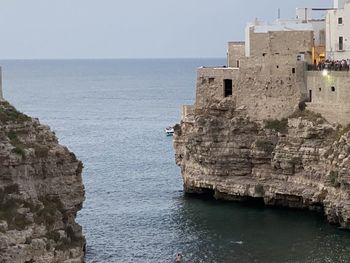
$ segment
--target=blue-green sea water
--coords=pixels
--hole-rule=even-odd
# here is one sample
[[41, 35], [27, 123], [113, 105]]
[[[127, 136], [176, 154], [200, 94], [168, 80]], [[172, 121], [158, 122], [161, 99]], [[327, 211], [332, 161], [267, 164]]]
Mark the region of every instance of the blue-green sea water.
[[279, 262], [350, 262], [350, 232], [339, 230], [326, 222], [322, 215], [304, 211], [275, 209], [187, 197], [183, 195], [180, 169], [175, 165], [172, 137], [166, 137], [162, 129], [179, 121], [181, 105], [194, 103], [195, 91], [196, 67], [204, 65], [224, 65], [225, 59], [175, 59], [171, 60], [52, 60], [2, 61], [5, 97], [19, 109], [32, 116], [40, 118], [41, 122], [50, 125], [62, 143], [68, 146], [84, 163], [83, 177], [86, 189], [86, 201], [76, 220], [82, 225], [88, 242], [86, 262], [151, 262], [174, 262], [175, 253], [181, 252], [186, 262], [196, 263], [233, 262], [241, 263], [258, 262], [266, 263]]

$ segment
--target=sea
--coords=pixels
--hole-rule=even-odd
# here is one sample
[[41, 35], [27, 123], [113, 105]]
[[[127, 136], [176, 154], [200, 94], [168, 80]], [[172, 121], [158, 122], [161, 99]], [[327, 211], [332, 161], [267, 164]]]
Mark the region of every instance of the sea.
[[180, 169], [175, 165], [172, 137], [165, 136], [164, 128], [180, 122], [181, 104], [193, 104], [195, 97], [196, 69], [200, 66], [220, 66], [225, 64], [225, 59], [127, 59], [122, 60], [14, 60], [0, 61], [3, 69], [3, 82], [4, 96], [22, 112], [40, 119], [42, 123], [49, 125], [59, 138], [60, 143], [68, 146], [84, 164], [83, 176], [86, 192], [86, 199], [83, 209], [78, 213], [77, 220], [82, 226], [87, 240], [86, 262], [154, 263], [173, 262], [177, 253], [181, 253], [186, 263], [254, 263], [350, 262], [350, 231], [345, 231], [328, 224], [322, 214], [306, 211], [270, 208], [259, 206], [217, 201], [210, 199], [184, 195]]

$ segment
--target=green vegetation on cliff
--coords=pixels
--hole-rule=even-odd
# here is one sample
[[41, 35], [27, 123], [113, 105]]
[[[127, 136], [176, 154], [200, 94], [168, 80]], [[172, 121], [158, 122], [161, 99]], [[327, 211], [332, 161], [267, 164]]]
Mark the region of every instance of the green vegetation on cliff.
[[18, 212], [22, 205], [21, 202], [17, 197], [19, 193], [18, 185], [14, 185], [5, 186], [2, 190], [0, 187], [0, 220], [4, 220], [7, 222], [9, 229], [14, 229], [21, 230], [25, 229], [25, 227], [31, 223], [29, 219], [26, 218], [25, 214]]
[[280, 133], [284, 134], [288, 133], [288, 119], [299, 118], [301, 118], [312, 122], [316, 124], [319, 123], [317, 124], [325, 123], [326, 121], [324, 117], [321, 114], [317, 113], [304, 109], [300, 108], [292, 114], [287, 118], [284, 118], [280, 120], [266, 120], [265, 123], [265, 127], [266, 129], [270, 129]]
[[281, 120], [269, 120], [265, 121], [265, 128], [273, 130], [277, 132], [283, 133], [284, 134], [288, 132], [288, 119], [284, 118]]
[[20, 112], [14, 107], [7, 102], [5, 101], [1, 101], [0, 104], [0, 123], [6, 124], [7, 123], [11, 122], [15, 122], [19, 123], [31, 120], [32, 119], [28, 116]]

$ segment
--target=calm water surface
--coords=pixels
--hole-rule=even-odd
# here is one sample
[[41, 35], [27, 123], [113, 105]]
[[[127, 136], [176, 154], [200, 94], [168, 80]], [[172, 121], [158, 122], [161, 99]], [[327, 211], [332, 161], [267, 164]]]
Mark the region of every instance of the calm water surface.
[[84, 163], [85, 167], [83, 176], [86, 189], [86, 200], [83, 210], [79, 213], [78, 220], [83, 227], [88, 242], [86, 262], [173, 262], [175, 252], [182, 252], [187, 262], [243, 262], [350, 262], [350, 232], [341, 231], [327, 224], [321, 216], [308, 212], [270, 209], [184, 197], [179, 169], [175, 166], [172, 139], [164, 135], [163, 128], [179, 121], [181, 104], [193, 104], [195, 91], [195, 68], [202, 65], [223, 65], [225, 60], [121, 60], [1, 61], [4, 73], [4, 94], [17, 108], [51, 126], [63, 144], [68, 145]]

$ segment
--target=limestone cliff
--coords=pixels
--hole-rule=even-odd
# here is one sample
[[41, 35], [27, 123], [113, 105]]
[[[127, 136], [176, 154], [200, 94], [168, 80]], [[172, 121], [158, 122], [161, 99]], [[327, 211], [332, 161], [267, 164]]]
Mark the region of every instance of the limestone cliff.
[[299, 110], [287, 119], [279, 121], [252, 121], [248, 116], [244, 107], [236, 108], [232, 101], [225, 99], [219, 102], [213, 102], [205, 108], [195, 110], [183, 118], [182, 124], [175, 126], [174, 144], [176, 152], [176, 162], [180, 166], [184, 182], [184, 188], [187, 193], [200, 193], [212, 194], [215, 198], [238, 201], [253, 200], [260, 201], [270, 206], [282, 206], [323, 211], [330, 222], [345, 228], [350, 228], [350, 135], [349, 128], [336, 127], [326, 122], [321, 116], [305, 110]]
[[58, 144], [58, 140], [48, 126], [41, 125], [38, 120], [29, 117], [17, 111], [6, 102], [0, 102], [0, 262], [83, 262], [85, 242], [81, 228], [75, 221], [77, 211], [81, 209], [84, 198], [84, 190], [81, 174], [83, 165], [67, 148]]

